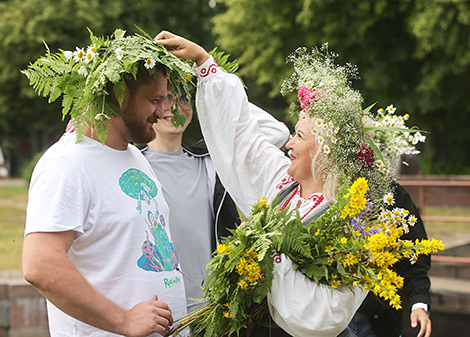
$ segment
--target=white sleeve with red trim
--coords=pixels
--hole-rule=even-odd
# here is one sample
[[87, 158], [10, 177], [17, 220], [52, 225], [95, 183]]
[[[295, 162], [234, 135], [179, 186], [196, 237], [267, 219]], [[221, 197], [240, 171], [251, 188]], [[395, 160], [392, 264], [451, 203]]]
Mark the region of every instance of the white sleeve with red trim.
[[260, 125], [265, 129], [266, 124], [259, 123], [256, 114], [250, 113], [250, 106], [243, 86], [239, 79], [236, 75], [226, 73], [219, 69], [212, 56], [202, 65], [195, 69], [199, 80], [196, 98], [196, 106], [203, 134], [216, 170], [219, 175], [224, 186], [228, 191], [241, 211], [246, 215], [250, 213], [252, 207], [263, 195], [271, 202], [280, 190], [275, 188], [286, 176], [290, 161], [276, 146], [270, 143], [267, 137], [260, 129]]

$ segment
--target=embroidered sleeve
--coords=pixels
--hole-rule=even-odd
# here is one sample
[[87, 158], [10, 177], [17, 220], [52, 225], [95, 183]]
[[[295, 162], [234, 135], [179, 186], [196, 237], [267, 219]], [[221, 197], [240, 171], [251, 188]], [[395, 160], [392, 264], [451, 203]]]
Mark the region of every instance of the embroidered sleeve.
[[196, 73], [200, 81], [202, 81], [206, 78], [210, 77], [210, 75], [214, 75], [218, 73], [220, 70], [216, 62], [212, 56], [210, 56], [210, 58], [200, 66], [195, 68]]

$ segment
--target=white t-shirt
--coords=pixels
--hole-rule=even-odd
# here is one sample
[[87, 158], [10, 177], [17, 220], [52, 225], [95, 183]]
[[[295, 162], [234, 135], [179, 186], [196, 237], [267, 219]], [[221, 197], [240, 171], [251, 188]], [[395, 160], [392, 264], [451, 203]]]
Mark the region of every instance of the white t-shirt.
[[[156, 294], [160, 301], [168, 303], [175, 319], [187, 314], [183, 278], [176, 269], [178, 261], [169, 230], [169, 209], [163, 197], [161, 186], [149, 164], [137, 148], [131, 145], [124, 151], [115, 150], [87, 137], [77, 144], [75, 134], [69, 134], [46, 151], [34, 170], [31, 183], [28, 202], [25, 235], [34, 232], [56, 232], [73, 230], [78, 233], [67, 255], [88, 281], [96, 290], [126, 310], [141, 302], [149, 300]], [[67, 315], [48, 302], [48, 311], [51, 336], [110, 336], [114, 335], [85, 324]]]

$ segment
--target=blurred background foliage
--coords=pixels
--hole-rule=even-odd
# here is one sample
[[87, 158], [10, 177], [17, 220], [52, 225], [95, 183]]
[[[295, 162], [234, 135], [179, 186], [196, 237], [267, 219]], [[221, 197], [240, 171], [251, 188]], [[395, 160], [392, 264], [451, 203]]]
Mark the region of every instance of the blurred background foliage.
[[[377, 108], [394, 104], [399, 115], [410, 114], [409, 126], [416, 125], [428, 131], [426, 143], [422, 147], [421, 172], [425, 174], [470, 174], [470, 106], [469, 102], [470, 74], [470, 0], [240, 0], [40, 0], [0, 0], [0, 144], [11, 165], [11, 173], [18, 174], [25, 165], [58, 138], [63, 131], [67, 120], [62, 121], [60, 115], [60, 103], [48, 104], [47, 99], [37, 96], [30, 87], [27, 80], [19, 71], [45, 53], [44, 40], [53, 53], [59, 49], [74, 50], [76, 46], [85, 47], [89, 40], [87, 26], [97, 35], [109, 35], [117, 28], [126, 29], [130, 34], [137, 33], [136, 24], [153, 36], [164, 29], [186, 37], [210, 50], [217, 45], [240, 63], [239, 71], [247, 86], [249, 99], [269, 111], [292, 127], [293, 118], [287, 115], [289, 97], [282, 97], [279, 92], [281, 83], [290, 74], [292, 65], [285, 62], [286, 57], [299, 46], [313, 47], [328, 42], [330, 50], [339, 54], [337, 62], [358, 64], [361, 79], [352, 83], [365, 97], [365, 107], [377, 101]], [[200, 135], [195, 118], [184, 140], [188, 143], [196, 141]]]

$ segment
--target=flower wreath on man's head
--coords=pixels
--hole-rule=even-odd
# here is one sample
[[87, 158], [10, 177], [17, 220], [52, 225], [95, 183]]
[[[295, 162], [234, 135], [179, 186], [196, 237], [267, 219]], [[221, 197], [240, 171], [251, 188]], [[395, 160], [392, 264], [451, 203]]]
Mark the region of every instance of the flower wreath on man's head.
[[412, 154], [419, 153], [413, 146], [426, 138], [415, 128], [409, 128], [404, 125], [409, 115], [399, 116], [394, 114], [396, 109], [391, 105], [385, 110], [380, 108], [375, 118], [370, 112], [373, 105], [365, 109], [361, 107], [363, 99], [360, 93], [351, 87], [351, 79], [359, 78], [357, 66], [350, 64], [338, 65], [333, 62], [338, 55], [327, 50], [329, 45], [325, 44], [319, 48], [314, 48], [311, 53], [304, 47], [299, 48], [286, 59], [294, 64], [294, 73], [283, 83], [281, 92], [284, 96], [290, 92], [297, 92], [297, 101], [291, 104], [291, 114], [314, 117], [314, 124], [311, 130], [316, 137], [321, 149], [321, 156], [330, 163], [321, 173], [325, 179], [327, 175], [335, 175], [338, 181], [349, 185], [359, 177], [366, 177], [370, 187], [369, 198], [376, 201], [389, 191], [391, 181], [397, 178], [396, 162], [402, 154]]
[[[121, 114], [120, 110], [109, 98], [110, 94], [107, 90], [110, 86], [120, 106], [123, 101], [127, 78], [136, 78], [139, 71], [147, 71], [152, 78], [156, 78], [158, 71], [157, 63], [166, 67], [170, 90], [179, 95], [185, 95], [189, 97], [194, 90], [193, 73], [191, 65], [181, 60], [167, 51], [162, 45], [153, 42], [153, 38], [139, 28], [143, 35], [137, 34], [125, 37], [125, 30], [118, 29], [109, 37], [96, 37], [89, 29], [91, 43], [86, 49], [77, 47], [75, 51], [63, 51], [52, 55], [46, 43], [47, 54], [31, 64], [22, 73], [26, 75], [34, 89], [41, 95], [49, 98], [49, 104], [62, 96], [62, 108], [63, 119], [69, 113], [76, 126], [77, 140], [81, 139], [85, 126], [90, 125], [101, 141], [105, 143], [110, 116]], [[185, 124], [185, 116], [176, 107], [172, 121], [175, 126]]]

